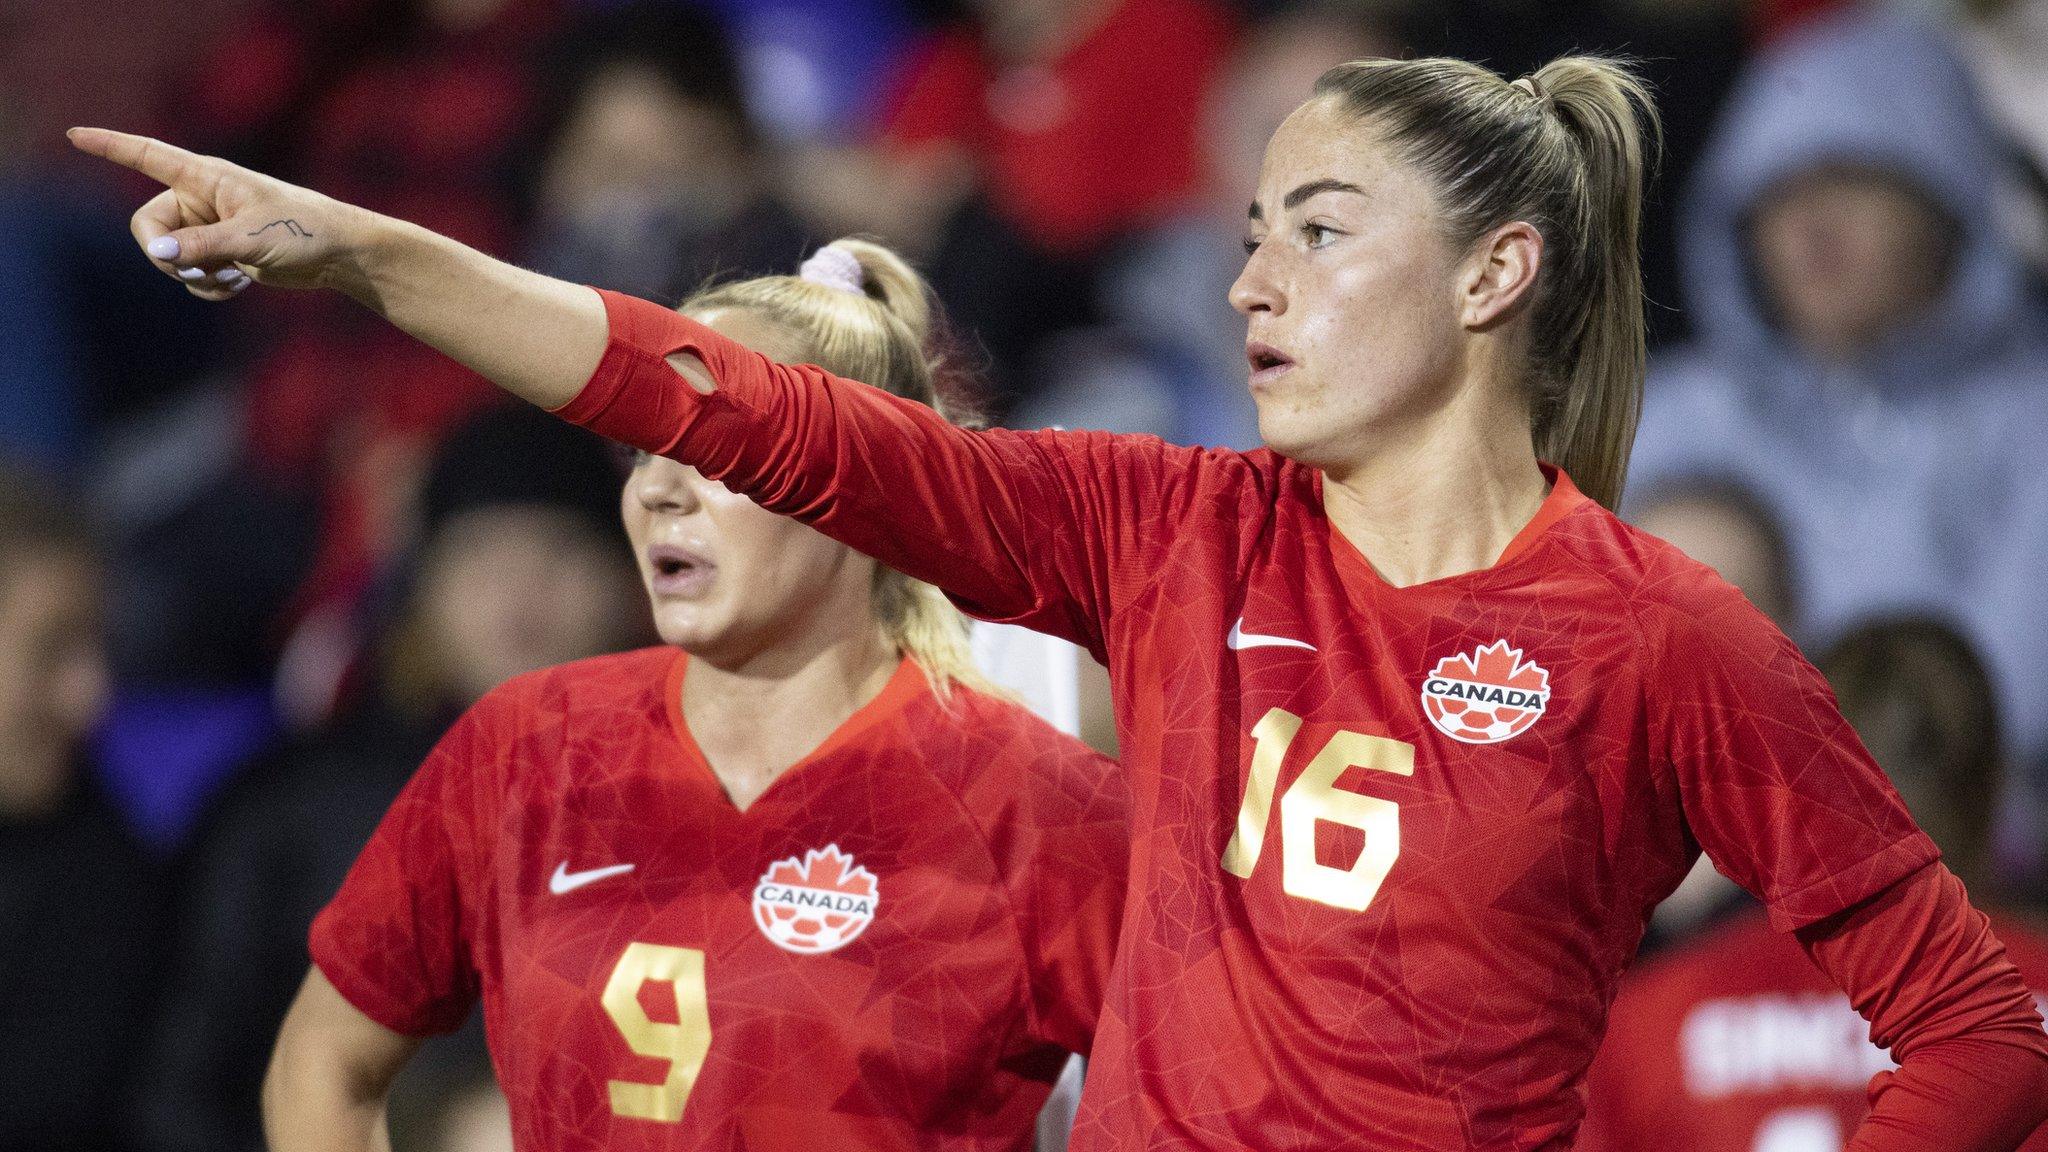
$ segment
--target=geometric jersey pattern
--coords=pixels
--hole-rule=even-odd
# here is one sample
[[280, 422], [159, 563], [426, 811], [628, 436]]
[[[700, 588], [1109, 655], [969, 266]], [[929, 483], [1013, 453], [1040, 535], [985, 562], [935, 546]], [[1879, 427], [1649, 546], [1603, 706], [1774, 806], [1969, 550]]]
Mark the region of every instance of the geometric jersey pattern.
[[[560, 415], [675, 458], [947, 592], [972, 613], [1069, 637], [1105, 660], [1115, 685], [1121, 758], [1132, 788], [1133, 832], [1125, 921], [1072, 1146], [1077, 1150], [1568, 1149], [1609, 1004], [1653, 908], [1702, 850], [1763, 902], [1780, 931], [1811, 923], [1871, 896], [1937, 858], [1800, 653], [1732, 588], [1673, 548], [1622, 523], [1556, 472], [1544, 507], [1493, 567], [1404, 589], [1385, 584], [1324, 516], [1319, 473], [1263, 450], [1240, 454], [1090, 432], [960, 431], [925, 408], [805, 366], [778, 365], [665, 308], [605, 293], [612, 340], [592, 381]], [[1423, 682], [1442, 660], [1503, 642], [1548, 674], [1543, 716], [1513, 738], [1482, 745], [1446, 736], [1424, 712]], [[1303, 875], [1360, 869], [1379, 876], [1369, 902], [1355, 909], [1288, 891]], [[701, 358], [719, 387], [700, 396], [663, 359], [680, 350]], [[1402, 749], [1384, 763], [1331, 770], [1323, 749]], [[1225, 638], [1240, 629], [1314, 645], [1231, 648]], [[1260, 811], [1247, 831], [1264, 845], [1249, 869], [1223, 866]], [[1291, 787], [1320, 771], [1305, 791], [1337, 819], [1289, 801]], [[1263, 730], [1272, 746], [1263, 780], [1253, 772]], [[1270, 725], [1281, 712], [1300, 723], [1289, 741]]]
[[[1037, 1112], [1070, 1051], [1086, 1051], [1113, 954], [1128, 839], [1128, 793], [1115, 765], [1016, 706], [957, 688], [943, 705], [907, 660], [881, 692], [743, 812], [732, 806], [680, 718], [682, 653], [657, 647], [523, 675], [488, 695], [453, 727], [396, 802], [311, 934], [313, 960], [351, 1003], [385, 1026], [413, 1036], [455, 1028], [479, 1000], [520, 1149], [566, 1152], [587, 1149], [1028, 1149]], [[755, 920], [754, 891], [774, 863], [833, 845], [873, 876], [879, 896], [867, 927], [836, 950], [808, 955], [774, 944]], [[702, 954], [702, 991], [653, 980], [625, 990], [665, 1042], [674, 1040], [683, 998], [708, 1015], [711, 1042], [675, 1122], [617, 1115], [613, 1083], [662, 1086], [674, 1062], [629, 1043], [603, 998], [630, 945]], [[549, 883], [563, 865], [571, 875], [629, 863], [633, 869], [552, 894]]]

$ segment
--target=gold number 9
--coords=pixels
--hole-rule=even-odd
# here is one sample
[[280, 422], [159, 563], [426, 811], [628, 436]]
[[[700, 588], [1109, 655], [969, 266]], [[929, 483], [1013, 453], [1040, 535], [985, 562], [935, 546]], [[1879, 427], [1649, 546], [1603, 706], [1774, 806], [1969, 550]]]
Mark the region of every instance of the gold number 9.
[[[610, 976], [600, 1001], [629, 1048], [640, 1056], [670, 1061], [669, 1073], [661, 1083], [612, 1080], [608, 1083], [612, 1111], [620, 1117], [672, 1123], [679, 1120], [712, 1041], [705, 981], [705, 955], [701, 950], [637, 942], [629, 943]], [[650, 1020], [638, 997], [643, 984], [651, 982], [669, 984], [676, 1004], [677, 1024]]]

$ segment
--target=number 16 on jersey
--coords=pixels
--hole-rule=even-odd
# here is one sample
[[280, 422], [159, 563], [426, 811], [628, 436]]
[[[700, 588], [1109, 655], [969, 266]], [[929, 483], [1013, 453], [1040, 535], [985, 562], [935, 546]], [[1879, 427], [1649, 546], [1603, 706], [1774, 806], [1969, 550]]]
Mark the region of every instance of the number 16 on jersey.
[[[1415, 746], [1387, 738], [1341, 730], [1332, 735], [1281, 798], [1282, 888], [1287, 894], [1342, 909], [1361, 912], [1371, 903], [1400, 852], [1399, 804], [1337, 788], [1334, 782], [1352, 767], [1412, 777]], [[1255, 744], [1249, 776], [1233, 835], [1221, 858], [1224, 869], [1245, 880], [1251, 877], [1262, 852], [1279, 771], [1304, 721], [1277, 707], [1266, 713], [1252, 730]], [[1315, 825], [1318, 820], [1361, 830], [1364, 847], [1349, 869], [1320, 864], [1315, 853]]]

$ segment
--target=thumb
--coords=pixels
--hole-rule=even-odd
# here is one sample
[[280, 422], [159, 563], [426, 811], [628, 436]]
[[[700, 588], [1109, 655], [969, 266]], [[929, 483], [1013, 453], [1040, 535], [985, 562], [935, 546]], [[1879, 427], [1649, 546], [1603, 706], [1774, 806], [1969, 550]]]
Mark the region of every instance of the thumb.
[[259, 239], [249, 234], [246, 224], [231, 220], [173, 230], [154, 237], [144, 245], [150, 257], [180, 267], [211, 267], [235, 263], [258, 264], [265, 247]]

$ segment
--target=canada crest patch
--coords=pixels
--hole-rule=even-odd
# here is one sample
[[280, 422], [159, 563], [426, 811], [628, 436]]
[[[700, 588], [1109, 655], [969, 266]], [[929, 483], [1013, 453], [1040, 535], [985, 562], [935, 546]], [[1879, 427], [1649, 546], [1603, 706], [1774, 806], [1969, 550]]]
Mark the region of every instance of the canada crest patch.
[[1441, 659], [1423, 683], [1421, 698], [1424, 709], [1434, 726], [1447, 736], [1466, 743], [1489, 744], [1505, 741], [1529, 729], [1544, 713], [1549, 698], [1548, 673], [1502, 639], [1487, 646]]
[[834, 951], [858, 937], [872, 921], [879, 901], [877, 878], [833, 844], [807, 851], [801, 860], [793, 856], [771, 864], [754, 890], [753, 905], [757, 925], [770, 941], [789, 951], [812, 954]]

